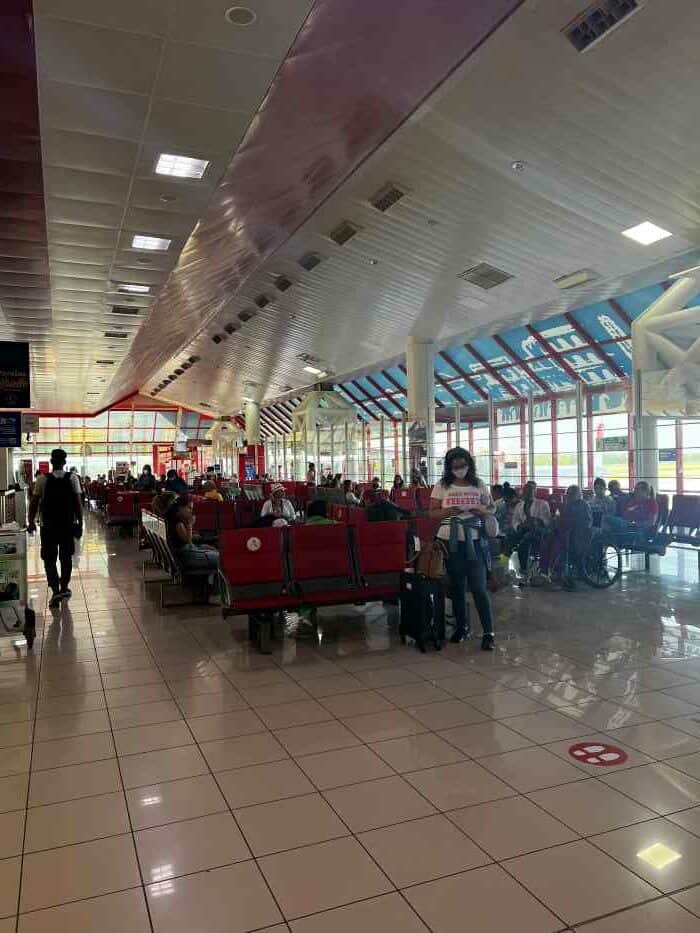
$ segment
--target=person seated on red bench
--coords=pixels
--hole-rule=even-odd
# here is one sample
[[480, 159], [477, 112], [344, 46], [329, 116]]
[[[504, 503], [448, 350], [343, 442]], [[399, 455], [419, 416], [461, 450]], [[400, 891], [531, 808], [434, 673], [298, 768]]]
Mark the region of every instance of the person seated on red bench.
[[606, 517], [613, 516], [616, 514], [616, 502], [611, 495], [606, 495], [606, 484], [604, 479], [599, 477], [594, 480], [593, 489], [593, 495], [589, 502], [593, 518], [593, 522], [596, 527], [601, 527]]
[[402, 477], [400, 474], [396, 474], [394, 478], [392, 486], [389, 497], [391, 501], [396, 501], [397, 495], [399, 491], [403, 489], [405, 485]]
[[145, 464], [139, 477], [137, 484], [138, 491], [143, 492], [155, 492], [156, 488], [156, 479], [152, 472], [152, 468], [149, 464]]
[[[564, 550], [568, 547], [569, 565], [565, 570], [574, 570], [577, 575], [581, 576], [583, 571], [583, 560], [590, 544], [593, 518], [590, 506], [583, 499], [580, 487], [572, 485], [567, 490], [561, 513], [558, 519], [556, 528], [552, 534], [545, 535], [540, 546], [540, 569], [542, 574], [548, 574]], [[571, 576], [567, 574], [563, 580], [564, 588], [571, 590], [576, 588]]]
[[357, 496], [355, 486], [350, 479], [343, 482], [343, 488], [345, 503], [350, 506], [361, 506], [361, 499]]
[[368, 506], [374, 504], [381, 496], [382, 491], [379, 478], [375, 476], [371, 482], [371, 487], [363, 493], [362, 502], [363, 505]]
[[427, 488], [428, 486], [427, 482], [425, 478], [421, 472], [417, 467], [413, 467], [410, 472], [410, 485], [420, 488]]
[[611, 480], [608, 484], [608, 489], [610, 496], [613, 500], [615, 505], [615, 514], [620, 517], [622, 517], [625, 505], [630, 497], [630, 495], [622, 491], [619, 481], [615, 480]]
[[307, 516], [306, 525], [334, 525], [338, 523], [334, 520], [327, 517], [327, 504], [326, 500], [317, 499], [312, 501], [308, 506], [307, 511]]
[[537, 484], [533, 481], [528, 481], [523, 488], [523, 497], [514, 509], [512, 523], [513, 534], [511, 543], [517, 550], [522, 575], [526, 575], [530, 550], [540, 544], [544, 530], [550, 526], [552, 520], [550, 506], [545, 500], [536, 498]]
[[184, 574], [206, 571], [210, 574], [214, 574], [218, 569], [219, 563], [219, 551], [209, 546], [194, 543], [193, 536], [194, 516], [187, 496], [180, 496], [172, 504], [165, 516], [167, 538], [168, 544], [174, 557]]
[[280, 483], [274, 483], [271, 488], [271, 497], [263, 504], [260, 517], [265, 518], [271, 516], [276, 519], [283, 519], [288, 522], [293, 522], [296, 517], [293, 505], [286, 497], [286, 491], [284, 486]]
[[202, 494], [204, 498], [219, 502], [223, 502], [224, 500], [222, 495], [218, 490], [214, 481], [208, 480], [202, 484]]
[[180, 477], [175, 469], [168, 470], [165, 488], [168, 491], [174, 492], [179, 495], [183, 495], [188, 492], [189, 488], [186, 482]]
[[177, 499], [177, 494], [169, 491], [163, 491], [156, 495], [152, 501], [151, 508], [156, 515], [161, 518], [165, 518], [168, 511]]
[[641, 481], [636, 484], [633, 494], [627, 498], [623, 506], [621, 515], [608, 517], [605, 521], [605, 528], [614, 532], [635, 532], [635, 543], [642, 544], [650, 538], [658, 517], [658, 506], [652, 489], [646, 481]]

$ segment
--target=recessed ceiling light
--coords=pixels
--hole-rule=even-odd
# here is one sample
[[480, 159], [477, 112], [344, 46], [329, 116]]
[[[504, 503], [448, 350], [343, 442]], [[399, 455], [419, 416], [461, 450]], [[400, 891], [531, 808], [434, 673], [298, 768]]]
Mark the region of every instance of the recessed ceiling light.
[[651, 846], [637, 853], [637, 857], [653, 867], [658, 869], [662, 869], [682, 858], [682, 854], [674, 850], [662, 843], [656, 843]]
[[636, 226], [623, 231], [622, 235], [643, 245], [649, 245], [672, 236], [673, 234], [651, 222], [646, 221]]
[[257, 15], [253, 10], [242, 6], [234, 6], [225, 11], [225, 18], [231, 25], [239, 27], [247, 27], [251, 25], [256, 21]]
[[368, 260], [370, 265], [376, 266], [378, 264], [378, 260], [375, 258], [371, 258]]
[[520, 160], [516, 160], [511, 163], [511, 168], [514, 172], [519, 173], [523, 173], [527, 166], [527, 162]]
[[132, 244], [132, 248], [156, 251], [164, 251], [168, 250], [171, 244], [171, 239], [138, 234], [133, 236]]
[[160, 155], [156, 165], [155, 172], [158, 174], [182, 178], [201, 179], [205, 172], [209, 164], [208, 160], [192, 158], [173, 154], [164, 153]]
[[119, 283], [117, 287], [118, 291], [136, 294], [148, 294], [150, 290], [150, 286], [138, 284], [124, 283]]

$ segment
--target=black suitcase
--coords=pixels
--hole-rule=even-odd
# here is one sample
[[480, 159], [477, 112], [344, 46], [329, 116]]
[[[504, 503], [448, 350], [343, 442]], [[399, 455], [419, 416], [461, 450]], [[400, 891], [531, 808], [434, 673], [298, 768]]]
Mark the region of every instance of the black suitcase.
[[423, 575], [405, 571], [401, 576], [399, 637], [403, 645], [409, 638], [413, 640], [420, 651], [425, 653], [427, 646], [432, 645], [437, 651], [441, 650], [445, 641], [445, 623], [444, 590], [442, 581], [432, 580]]

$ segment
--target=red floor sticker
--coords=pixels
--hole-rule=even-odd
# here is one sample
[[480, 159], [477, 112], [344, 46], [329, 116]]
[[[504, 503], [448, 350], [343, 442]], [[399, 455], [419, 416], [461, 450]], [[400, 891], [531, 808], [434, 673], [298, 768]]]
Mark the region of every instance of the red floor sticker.
[[620, 765], [627, 761], [628, 757], [625, 751], [616, 746], [591, 742], [585, 742], [572, 745], [569, 749], [569, 754], [575, 759], [587, 764], [601, 766], [607, 766]]

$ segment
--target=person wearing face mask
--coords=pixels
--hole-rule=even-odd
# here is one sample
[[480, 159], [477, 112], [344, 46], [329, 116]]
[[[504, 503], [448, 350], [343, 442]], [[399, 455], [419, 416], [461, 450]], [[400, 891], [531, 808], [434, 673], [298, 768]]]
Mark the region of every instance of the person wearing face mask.
[[452, 602], [456, 625], [451, 641], [457, 643], [468, 637], [469, 631], [466, 595], [467, 587], [471, 591], [483, 630], [482, 650], [493, 650], [494, 637], [491, 604], [487, 588], [486, 559], [481, 545], [479, 529], [461, 523], [453, 530], [451, 518], [485, 518], [494, 514], [494, 506], [490, 492], [483, 482], [477, 477], [474, 460], [469, 452], [459, 447], [447, 452], [442, 479], [432, 489], [429, 502], [430, 517], [442, 519], [437, 538], [450, 542], [447, 570], [452, 588]]

